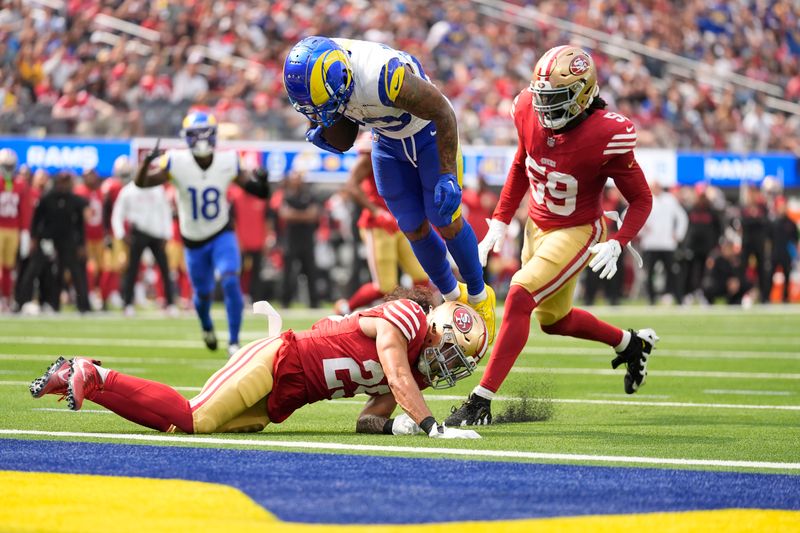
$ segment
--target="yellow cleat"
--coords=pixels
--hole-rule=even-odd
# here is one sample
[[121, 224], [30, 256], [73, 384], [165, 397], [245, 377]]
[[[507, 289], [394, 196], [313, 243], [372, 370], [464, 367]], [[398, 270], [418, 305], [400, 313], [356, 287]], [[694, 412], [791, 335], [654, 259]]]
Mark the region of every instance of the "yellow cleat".
[[468, 294], [467, 285], [461, 282], [457, 282], [457, 285], [460, 290], [460, 297], [456, 300], [457, 302], [469, 305], [468, 302]]
[[[495, 337], [496, 329], [495, 306], [496, 308], [496, 296], [494, 290], [487, 284], [485, 286], [487, 297], [483, 300], [475, 304], [469, 304], [485, 321], [489, 337], [489, 344], [493, 343]], [[462, 290], [462, 296], [466, 296], [466, 290]]]

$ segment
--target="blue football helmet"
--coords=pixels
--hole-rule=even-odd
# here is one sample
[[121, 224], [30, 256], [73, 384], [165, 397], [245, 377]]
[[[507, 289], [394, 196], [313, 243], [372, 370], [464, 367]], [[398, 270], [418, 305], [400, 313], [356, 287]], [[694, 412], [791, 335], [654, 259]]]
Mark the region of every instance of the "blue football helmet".
[[354, 87], [353, 76], [348, 53], [331, 39], [319, 36], [311, 36], [300, 41], [289, 52], [284, 65], [284, 84], [292, 106], [314, 123], [326, 127], [333, 125], [343, 114]]
[[193, 154], [198, 157], [207, 157], [212, 155], [216, 142], [217, 122], [214, 116], [205, 112], [192, 112], [184, 118], [180, 135], [187, 143]]

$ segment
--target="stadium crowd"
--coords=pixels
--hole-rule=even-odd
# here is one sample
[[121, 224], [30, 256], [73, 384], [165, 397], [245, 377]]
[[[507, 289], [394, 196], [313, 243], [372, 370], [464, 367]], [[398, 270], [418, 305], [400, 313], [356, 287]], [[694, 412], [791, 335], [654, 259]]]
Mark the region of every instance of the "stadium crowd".
[[[201, 0], [183, 3], [122, 0], [72, 0], [37, 3], [9, 0], [0, 11], [0, 133], [72, 133], [103, 136], [174, 135], [189, 106], [210, 108], [226, 126], [220, 134], [253, 139], [301, 139], [307, 124], [290, 109], [281, 87], [281, 60], [291, 45], [304, 35], [317, 34], [381, 41], [416, 55], [456, 108], [463, 141], [476, 144], [513, 144], [516, 136], [507, 115], [513, 98], [526, 83], [537, 57], [551, 46], [573, 40], [568, 32], [540, 22], [530, 29], [484, 15], [473, 0], [434, 3], [417, 0], [373, 3], [343, 0], [250, 2]], [[718, 88], [711, 80], [732, 71], [781, 87], [783, 99], [795, 103], [800, 97], [800, 5], [791, 0], [712, 2], [706, 0], [629, 2], [624, 0], [536, 1], [538, 11], [565, 20], [700, 62], [702, 67], [689, 77], [678, 77], [664, 61], [632, 54], [624, 59], [606, 54], [594, 42], [582, 41], [597, 61], [602, 96], [638, 125], [640, 145], [703, 149], [800, 151], [800, 116], [767, 109], [761, 94], [741, 87]], [[123, 31], [98, 15], [108, 15], [128, 24]]]

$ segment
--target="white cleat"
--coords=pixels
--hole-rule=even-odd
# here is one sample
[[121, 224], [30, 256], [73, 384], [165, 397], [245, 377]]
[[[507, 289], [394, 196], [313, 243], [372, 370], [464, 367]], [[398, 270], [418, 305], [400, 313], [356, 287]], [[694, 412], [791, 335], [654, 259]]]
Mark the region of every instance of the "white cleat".
[[228, 358], [232, 357], [239, 351], [240, 347], [238, 344], [230, 344], [227, 349], [228, 354]]

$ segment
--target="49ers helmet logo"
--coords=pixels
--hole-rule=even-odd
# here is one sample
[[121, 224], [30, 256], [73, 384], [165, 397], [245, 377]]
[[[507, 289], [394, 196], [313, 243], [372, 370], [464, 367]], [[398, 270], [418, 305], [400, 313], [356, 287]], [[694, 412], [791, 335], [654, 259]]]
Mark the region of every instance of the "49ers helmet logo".
[[584, 55], [577, 55], [571, 62], [569, 66], [569, 71], [574, 75], [580, 75], [584, 73], [588, 70], [590, 66], [590, 62], [589, 58]]
[[453, 315], [453, 322], [457, 329], [461, 332], [465, 334], [471, 330], [473, 326], [473, 319], [469, 312], [464, 307], [459, 307], [454, 310]]

